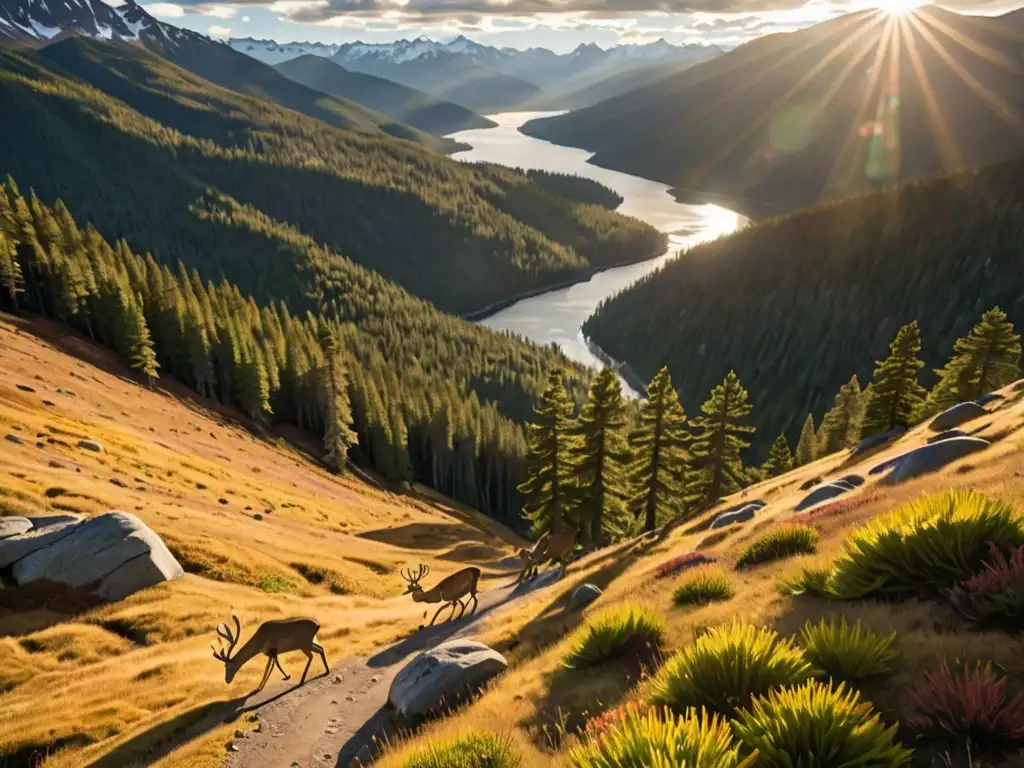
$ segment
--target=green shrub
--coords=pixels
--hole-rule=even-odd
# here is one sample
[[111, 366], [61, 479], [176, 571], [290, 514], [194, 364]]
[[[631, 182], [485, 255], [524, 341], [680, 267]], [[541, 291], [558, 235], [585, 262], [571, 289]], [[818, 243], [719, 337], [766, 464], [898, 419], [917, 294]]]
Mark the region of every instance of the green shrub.
[[817, 625], [807, 622], [801, 630], [799, 644], [808, 660], [819, 669], [827, 673], [835, 680], [852, 682], [875, 676], [890, 674], [899, 655], [892, 647], [897, 634], [880, 635], [864, 628], [859, 621], [851, 627], [843, 616], [840, 623], [822, 621]]
[[280, 593], [293, 591], [296, 586], [294, 582], [281, 574], [276, 572], [270, 572], [262, 575], [259, 587], [262, 591], [269, 593]]
[[567, 758], [570, 768], [671, 768], [686, 766], [697, 768], [737, 768], [750, 762], [741, 762], [731, 729], [726, 720], [703, 711], [691, 710], [683, 717], [677, 716], [669, 710], [640, 712], [628, 707], [625, 715], [606, 729], [597, 738], [588, 738], [580, 745], [571, 749]]
[[509, 737], [490, 734], [473, 734], [456, 740], [429, 745], [406, 759], [401, 768], [520, 768], [522, 760]]
[[573, 639], [572, 646], [563, 662], [566, 667], [579, 669], [595, 665], [616, 657], [631, 649], [638, 649], [642, 646], [660, 646], [664, 637], [665, 627], [664, 619], [648, 607], [635, 604], [626, 604], [608, 608], [588, 619], [584, 626], [579, 629]]
[[790, 768], [794, 766], [842, 766], [846, 768], [893, 768], [909, 763], [912, 752], [894, 739], [898, 726], [886, 728], [868, 702], [862, 702], [859, 693], [845, 688], [845, 684], [834, 685], [809, 681], [801, 686], [780, 689], [755, 699], [747, 710], [741, 711], [733, 722], [733, 730], [745, 753], [757, 751], [757, 766], [768, 768]]
[[754, 541], [743, 551], [736, 564], [738, 568], [774, 561], [795, 555], [814, 553], [819, 536], [816, 530], [806, 525], [787, 525], [775, 529]]
[[667, 706], [681, 714], [693, 707], [706, 707], [713, 712], [730, 716], [736, 709], [747, 705], [754, 696], [765, 694], [773, 688], [800, 683], [812, 677], [814, 670], [801, 651], [770, 628], [759, 628], [745, 624], [735, 623], [712, 628], [667, 661], [653, 681], [650, 697], [651, 704]]
[[681, 582], [673, 592], [673, 601], [677, 606], [692, 605], [697, 605], [730, 599], [732, 592], [728, 578], [723, 574], [708, 570], [695, 573]]
[[874, 520], [848, 537], [842, 554], [835, 560], [826, 587], [828, 594], [843, 599], [857, 599], [869, 596], [903, 597], [950, 588], [980, 571], [991, 544], [1003, 551], [1024, 543], [1024, 519], [1011, 505], [991, 499], [975, 491], [954, 491], [919, 499]]
[[824, 597], [828, 597], [828, 582], [831, 575], [831, 566], [803, 568], [793, 573], [786, 574], [780, 578], [777, 584], [778, 591], [784, 596], [797, 596], [806, 595]]

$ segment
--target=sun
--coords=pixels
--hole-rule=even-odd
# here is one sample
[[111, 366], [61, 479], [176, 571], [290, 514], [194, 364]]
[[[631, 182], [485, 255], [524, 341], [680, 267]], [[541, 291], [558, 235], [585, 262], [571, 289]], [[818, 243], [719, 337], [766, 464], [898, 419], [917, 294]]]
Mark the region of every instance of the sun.
[[905, 14], [914, 10], [926, 4], [928, 0], [878, 0], [877, 7], [885, 13], [891, 16], [896, 16]]

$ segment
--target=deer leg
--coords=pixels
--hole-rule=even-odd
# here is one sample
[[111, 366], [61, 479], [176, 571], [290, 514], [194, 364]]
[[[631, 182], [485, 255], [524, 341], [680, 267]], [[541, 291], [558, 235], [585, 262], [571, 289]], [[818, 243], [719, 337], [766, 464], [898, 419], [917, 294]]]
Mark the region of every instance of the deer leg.
[[275, 655], [271, 657], [273, 659], [274, 663], [279, 670], [282, 674], [284, 680], [289, 680], [290, 676], [284, 671], [281, 665], [278, 657]]
[[303, 650], [303, 652], [307, 657], [307, 663], [304, 669], [299, 686], [304, 685], [308, 671], [311, 665], [313, 656], [312, 651], [308, 650]]
[[322, 660], [325, 668], [325, 674], [331, 672], [326, 658], [325, 649], [319, 644], [313, 641], [311, 648], [314, 652], [318, 653]]
[[461, 598], [458, 602], [460, 607], [460, 611], [459, 613], [458, 620], [462, 618], [465, 612], [465, 610], [468, 604], [468, 600], [464, 605], [461, 600]]
[[[470, 613], [471, 616], [475, 614], [478, 606], [478, 601], [476, 592], [472, 592], [470, 597], [473, 603], [473, 608]], [[469, 602], [467, 599], [467, 607]]]
[[438, 610], [435, 614], [429, 626], [433, 626], [435, 622], [441, 611], [445, 609], [449, 605], [445, 604], [444, 603]]
[[453, 600], [448, 603], [451, 609], [450, 614], [446, 621], [452, 621], [455, 616], [456, 607], [462, 604], [457, 600]]
[[273, 668], [274, 660], [274, 656], [268, 656], [267, 664], [261, 681], [254, 693], [258, 693], [262, 691], [269, 679]]

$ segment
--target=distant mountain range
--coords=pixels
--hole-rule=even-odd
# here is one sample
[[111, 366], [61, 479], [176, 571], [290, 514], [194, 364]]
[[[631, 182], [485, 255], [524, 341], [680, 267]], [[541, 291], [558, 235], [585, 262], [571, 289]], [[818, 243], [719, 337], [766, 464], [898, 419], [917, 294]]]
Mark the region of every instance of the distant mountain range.
[[560, 97], [592, 86], [606, 77], [620, 77], [626, 72], [696, 61], [721, 52], [716, 47], [699, 45], [675, 46], [663, 40], [641, 45], [622, 45], [604, 49], [592, 44], [579, 46], [570, 53], [558, 54], [543, 48], [521, 50], [483, 45], [461, 36], [444, 43], [422, 37], [385, 44], [353, 43], [334, 45], [310, 43], [278, 43], [272, 40], [232, 39], [227, 42], [232, 48], [265, 62], [277, 64], [302, 56], [312, 55], [327, 58], [347, 70], [387, 79], [477, 111], [538, 107], [541, 103], [548, 107]]

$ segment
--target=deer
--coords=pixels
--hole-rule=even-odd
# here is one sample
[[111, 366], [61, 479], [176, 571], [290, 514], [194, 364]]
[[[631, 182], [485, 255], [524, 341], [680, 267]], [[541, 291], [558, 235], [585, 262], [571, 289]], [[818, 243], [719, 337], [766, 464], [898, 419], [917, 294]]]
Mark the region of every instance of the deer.
[[[239, 641], [241, 629], [238, 617], [232, 614], [235, 630], [231, 632], [226, 623], [219, 623], [215, 631], [220, 638], [218, 642], [219, 647], [211, 645], [214, 657], [225, 664], [225, 683], [230, 684], [241, 667], [255, 656], [262, 653], [268, 657], [262, 680], [253, 693], [261, 692], [268, 681], [275, 666], [281, 673], [284, 680], [289, 680], [290, 676], [284, 670], [278, 658], [280, 654], [292, 651], [301, 651], [307, 656], [307, 663], [302, 675], [299, 685], [304, 685], [313, 657], [313, 653], [317, 653], [323, 661], [326, 675], [330, 672], [324, 648], [313, 640], [321, 627], [316, 620], [309, 618], [298, 618], [270, 620], [260, 625], [245, 644], [232, 656], [232, 652]], [[223, 641], [229, 644], [224, 648]]]
[[530, 550], [523, 548], [519, 550], [519, 557], [524, 561], [524, 567], [516, 583], [521, 583], [536, 576], [541, 565], [550, 562], [558, 562], [561, 566], [561, 578], [565, 575], [568, 563], [567, 558], [575, 546], [576, 532], [571, 528], [554, 534], [549, 531], [542, 536]]
[[[429, 590], [423, 589], [419, 582], [430, 573], [429, 567], [421, 564], [416, 571], [400, 571], [407, 584], [405, 594], [411, 594], [414, 602], [435, 603], [445, 601], [435, 614], [430, 624], [431, 627], [445, 607], [451, 607], [449, 621], [455, 618], [455, 610], [457, 606], [461, 608], [458, 618], [463, 616], [470, 601], [474, 602], [471, 617], [478, 607], [477, 588], [481, 570], [476, 567], [467, 567], [447, 577]], [[468, 595], [470, 599], [464, 604], [461, 599]]]

